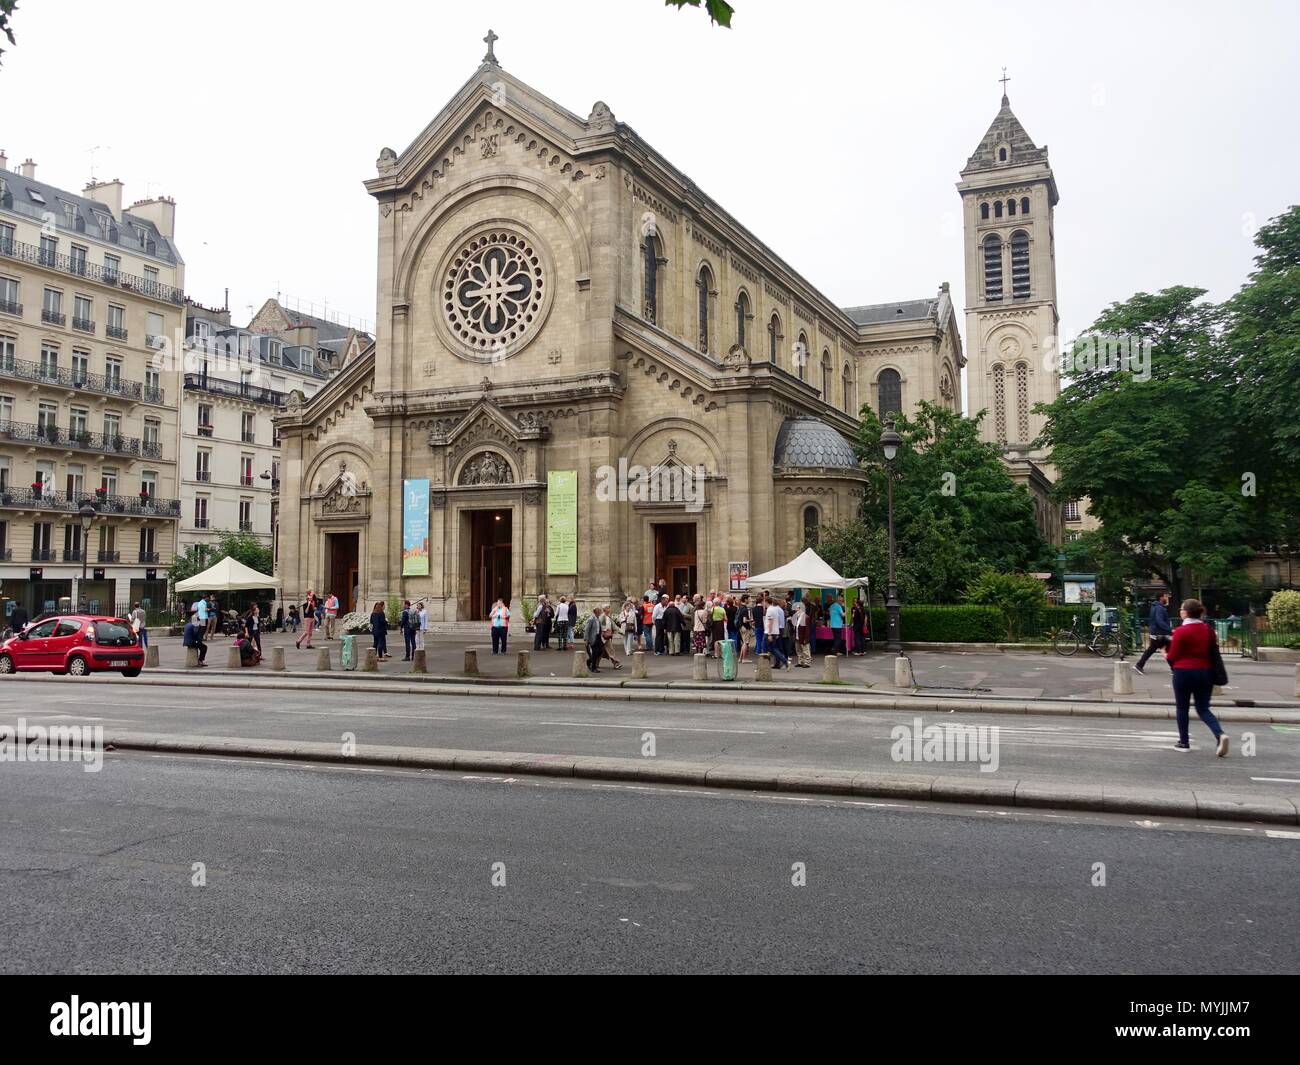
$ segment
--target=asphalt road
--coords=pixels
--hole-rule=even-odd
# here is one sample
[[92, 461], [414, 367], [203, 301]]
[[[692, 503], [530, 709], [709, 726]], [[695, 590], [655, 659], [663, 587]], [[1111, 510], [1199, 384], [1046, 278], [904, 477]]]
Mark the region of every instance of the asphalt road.
[[[1106, 816], [997, 812], [549, 781], [513, 782], [442, 774], [113, 753], [97, 775], [73, 766], [9, 766], [0, 771], [0, 881], [7, 917], [0, 929], [0, 971], [12, 973], [649, 972], [1282, 973], [1300, 968], [1300, 938], [1295, 936], [1297, 834], [1242, 827], [1158, 824]], [[806, 885], [793, 886], [794, 863], [804, 863]], [[206, 883], [192, 884], [196, 862], [205, 863]], [[1106, 886], [1093, 886], [1098, 861], [1105, 864]]]
[[[1241, 795], [1300, 799], [1300, 727], [1253, 723], [1227, 724], [1234, 752], [1226, 759], [1214, 758], [1208, 729], [1192, 717], [1193, 752], [1184, 755], [1171, 750], [1177, 733], [1173, 721], [1023, 715], [923, 714], [923, 724], [997, 727], [997, 772], [982, 772], [977, 762], [894, 762], [892, 728], [913, 722], [916, 715], [893, 711], [862, 711], [809, 705], [800, 707], [608, 700], [593, 692], [562, 699], [450, 694], [368, 696], [360, 693], [101, 684], [73, 679], [15, 677], [0, 682], [0, 724], [13, 724], [21, 714], [30, 724], [89, 723], [126, 731], [330, 742], [351, 733], [357, 743], [555, 754], [642, 758], [646, 732], [654, 735], [654, 757], [673, 760], [963, 775], [980, 777], [1153, 787], [1201, 787]], [[1255, 756], [1244, 756], [1246, 734], [1254, 736]]]

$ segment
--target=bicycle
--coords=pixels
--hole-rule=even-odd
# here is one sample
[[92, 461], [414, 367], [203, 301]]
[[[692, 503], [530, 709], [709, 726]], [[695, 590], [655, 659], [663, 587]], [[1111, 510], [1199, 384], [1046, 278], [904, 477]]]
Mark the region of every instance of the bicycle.
[[1073, 656], [1082, 645], [1101, 657], [1108, 658], [1113, 657], [1119, 649], [1121, 636], [1116, 632], [1117, 626], [1110, 623], [1095, 626], [1096, 630], [1089, 641], [1084, 642], [1078, 629], [1080, 618], [1076, 615], [1068, 629], [1060, 630], [1053, 636], [1052, 645], [1056, 654], [1066, 657]]

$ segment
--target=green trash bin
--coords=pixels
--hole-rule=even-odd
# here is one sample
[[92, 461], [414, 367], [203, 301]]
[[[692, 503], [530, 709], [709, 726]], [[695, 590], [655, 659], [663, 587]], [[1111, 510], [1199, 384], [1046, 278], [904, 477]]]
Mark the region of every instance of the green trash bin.
[[735, 681], [737, 673], [737, 659], [735, 647], [735, 643], [729, 639], [722, 640], [721, 679], [725, 681]]
[[356, 635], [343, 635], [341, 638], [341, 668], [344, 670], [355, 670], [357, 667], [355, 647]]

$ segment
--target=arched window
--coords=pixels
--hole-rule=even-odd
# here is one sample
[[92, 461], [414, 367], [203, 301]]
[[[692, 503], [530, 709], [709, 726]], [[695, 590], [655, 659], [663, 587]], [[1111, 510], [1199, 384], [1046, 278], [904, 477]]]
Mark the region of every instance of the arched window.
[[697, 276], [697, 307], [698, 347], [701, 352], [708, 353], [710, 349], [710, 297], [713, 286], [711, 273], [707, 266], [702, 266]]
[[749, 306], [749, 300], [747, 294], [742, 290], [739, 294], [735, 305], [736, 317], [736, 343], [742, 348], [746, 347], [747, 331], [747, 322], [750, 317]]
[[1012, 299], [1027, 299], [1031, 293], [1029, 241], [1027, 233], [1023, 231], [1015, 231], [1011, 237]]
[[985, 202], [980, 205], [980, 214], [981, 220], [988, 220], [990, 216], [990, 208], [988, 203]]
[[803, 514], [804, 547], [816, 547], [819, 543], [820, 514], [816, 506], [810, 505], [805, 507]]
[[989, 234], [983, 241], [984, 293], [986, 301], [993, 302], [1001, 301], [1003, 297], [1003, 257], [1001, 239], [997, 234]]
[[778, 361], [779, 342], [782, 337], [780, 330], [780, 321], [778, 315], [773, 314], [769, 322], [768, 328], [769, 340], [769, 358], [772, 364], [776, 365]]
[[1008, 215], [1013, 216], [1016, 214], [1017, 206], [1017, 202], [1014, 198], [1007, 200], [1007, 207]]
[[1004, 204], [1001, 200], [995, 202], [994, 209], [994, 214], [996, 218], [1003, 218]]
[[881, 371], [877, 379], [878, 401], [878, 412], [882, 421], [887, 421], [894, 413], [901, 413], [902, 407], [901, 377], [898, 371], [890, 368]]
[[833, 378], [832, 369], [832, 359], [829, 349], [824, 349], [821, 361], [821, 389], [823, 402], [830, 404], [833, 400], [831, 391]]
[[801, 331], [793, 353], [793, 359], [796, 371], [800, 380], [806, 380], [806, 370], [809, 357], [809, 349], [806, 334]]
[[851, 416], [856, 415], [856, 400], [853, 375], [847, 359], [842, 370], [842, 403], [844, 411]]
[[1007, 444], [1005, 374], [1003, 364], [993, 364], [990, 372], [993, 380], [994, 400], [994, 424], [996, 436], [998, 443]]
[[1026, 363], [1020, 361], [1015, 367], [1018, 418], [1017, 425], [1019, 442], [1029, 442], [1029, 406], [1028, 367]]
[[659, 266], [660, 262], [658, 242], [657, 237], [652, 234], [647, 234], [643, 246], [643, 273], [644, 277], [643, 298], [643, 318], [652, 323], [658, 323]]
[[1028, 215], [1030, 212], [1030, 201], [1028, 197], [1023, 197], [1020, 202], [1020, 210], [1022, 215]]
[[1008, 154], [1007, 149], [1004, 147], [999, 149], [999, 161], [1003, 162], [1007, 161]]

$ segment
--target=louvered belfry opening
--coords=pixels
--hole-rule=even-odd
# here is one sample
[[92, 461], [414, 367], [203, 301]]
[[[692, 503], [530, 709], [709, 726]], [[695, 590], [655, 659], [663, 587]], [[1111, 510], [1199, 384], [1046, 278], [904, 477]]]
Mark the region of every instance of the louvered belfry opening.
[[984, 257], [984, 278], [985, 300], [992, 302], [1001, 301], [1003, 297], [1003, 269], [1001, 240], [996, 234], [990, 234], [983, 243]]
[[1012, 235], [1011, 246], [1012, 277], [1013, 299], [1026, 299], [1031, 295], [1030, 272], [1029, 239], [1026, 233], [1019, 231]]

